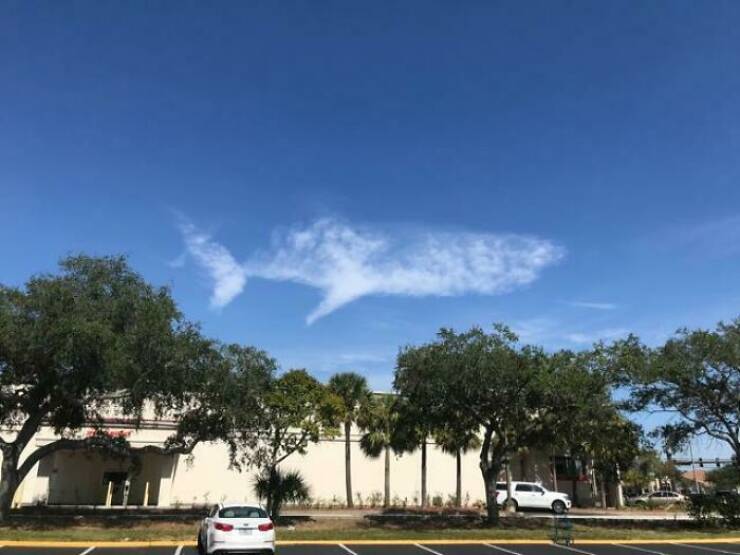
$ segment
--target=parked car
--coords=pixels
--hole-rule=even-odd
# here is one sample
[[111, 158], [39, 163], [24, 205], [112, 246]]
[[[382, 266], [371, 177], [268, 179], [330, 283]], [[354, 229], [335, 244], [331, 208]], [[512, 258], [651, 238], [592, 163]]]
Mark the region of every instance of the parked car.
[[234, 553], [261, 553], [267, 555], [273, 555], [275, 551], [275, 532], [273, 522], [263, 507], [256, 505], [246, 505], [242, 503], [219, 503], [211, 508], [207, 517], [202, 520], [197, 539], [198, 552], [203, 555]]
[[629, 503], [636, 505], [650, 505], [654, 506], [659, 505], [665, 505], [682, 503], [687, 500], [686, 496], [676, 492], [670, 491], [659, 491], [636, 497], [631, 499]]
[[[569, 496], [563, 493], [550, 491], [539, 484], [530, 482], [522, 482], [514, 481], [512, 484], [512, 499], [515, 505], [515, 509], [521, 508], [544, 509], [550, 510], [557, 514], [562, 514], [571, 508], [571, 501]], [[507, 497], [507, 488], [505, 482], [497, 482], [497, 504], [502, 506]]]

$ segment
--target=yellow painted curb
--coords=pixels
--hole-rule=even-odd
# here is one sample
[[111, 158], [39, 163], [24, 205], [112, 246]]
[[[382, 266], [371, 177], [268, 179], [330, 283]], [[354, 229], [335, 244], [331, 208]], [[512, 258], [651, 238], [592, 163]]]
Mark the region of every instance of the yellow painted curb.
[[97, 541], [38, 541], [16, 540], [4, 540], [0, 539], [0, 545], [8, 547], [35, 547], [66, 548], [109, 547], [113, 548], [124, 547], [177, 547], [181, 545], [186, 546], [195, 546], [197, 542], [191, 541]]
[[473, 539], [471, 540], [459, 539], [452, 540], [448, 539], [440, 539], [427, 538], [423, 539], [401, 540], [354, 540], [350, 539], [337, 541], [338, 540], [291, 540], [277, 541], [275, 545], [284, 546], [317, 545], [336, 545], [340, 544], [351, 545], [408, 545], [423, 544], [446, 545], [481, 545], [486, 543], [509, 544], [551, 544], [551, 540], [546, 540], [538, 539], [534, 540], [500, 539]]
[[[426, 538], [413, 540], [287, 540], [275, 542], [277, 546], [332, 545], [344, 544], [357, 545], [405, 545], [424, 544], [447, 545], [478, 545], [488, 543], [494, 543], [500, 545], [547, 545], [553, 543], [549, 540], [535, 539], [473, 539], [469, 540], [461, 539], [437, 539]], [[193, 541], [88, 541], [84, 542], [76, 541], [38, 541], [4, 540], [0, 539], [0, 544], [9, 547], [85, 548], [90, 547], [114, 548], [171, 547], [185, 546], [193, 547], [197, 544]], [[620, 540], [616, 539], [592, 539], [576, 540], [579, 545], [617, 544], [652, 544], [656, 545], [678, 543], [704, 544], [735, 543], [740, 542], [740, 537], [730, 537], [726, 538], [709, 538], [641, 539]]]

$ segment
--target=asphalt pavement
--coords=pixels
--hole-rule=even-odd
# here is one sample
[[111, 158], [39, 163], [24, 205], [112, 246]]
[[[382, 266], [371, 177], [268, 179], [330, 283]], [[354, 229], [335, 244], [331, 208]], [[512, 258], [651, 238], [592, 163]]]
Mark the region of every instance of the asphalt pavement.
[[[355, 545], [351, 543], [331, 545], [294, 545], [278, 546], [276, 555], [570, 555], [740, 555], [740, 543], [717, 543], [701, 544], [676, 542], [670, 543], [645, 543], [625, 545], [616, 543], [584, 544], [576, 543], [569, 547], [550, 544], [468, 544], [460, 545], [428, 543], [405, 545]], [[84, 548], [30, 547], [6, 546], [0, 547], [0, 555], [197, 555], [196, 548], [187, 546], [169, 547], [92, 547]]]

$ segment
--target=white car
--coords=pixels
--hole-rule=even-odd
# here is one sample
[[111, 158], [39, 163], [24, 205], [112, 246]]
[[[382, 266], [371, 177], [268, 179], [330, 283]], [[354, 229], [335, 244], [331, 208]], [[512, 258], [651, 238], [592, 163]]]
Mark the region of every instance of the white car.
[[275, 551], [275, 535], [274, 524], [264, 508], [258, 505], [249, 505], [242, 503], [226, 503], [212, 506], [208, 516], [202, 521], [197, 540], [198, 551], [201, 555], [241, 553], [273, 555]]
[[[515, 509], [521, 508], [542, 509], [550, 510], [557, 514], [562, 514], [571, 508], [571, 501], [569, 496], [563, 493], [550, 491], [536, 483], [512, 481], [512, 498], [515, 505]], [[497, 504], [502, 506], [507, 497], [507, 488], [505, 482], [497, 482]]]
[[649, 494], [640, 496], [630, 500], [631, 503], [637, 505], [666, 505], [683, 503], [686, 501], [686, 497], [680, 493], [669, 491], [658, 491]]

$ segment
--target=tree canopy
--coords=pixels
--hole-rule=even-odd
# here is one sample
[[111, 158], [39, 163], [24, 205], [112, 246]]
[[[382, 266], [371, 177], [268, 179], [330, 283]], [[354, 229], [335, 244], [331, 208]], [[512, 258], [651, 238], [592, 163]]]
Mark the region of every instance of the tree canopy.
[[[130, 268], [124, 257], [104, 257], [72, 256], [61, 261], [59, 273], [33, 276], [23, 287], [0, 286], [0, 425], [17, 432], [0, 437], [0, 447], [3, 457], [0, 485], [0, 517], [5, 517], [17, 486], [30, 469], [46, 455], [61, 449], [101, 449], [124, 454], [189, 452], [200, 441], [213, 437], [214, 429], [202, 424], [204, 416], [211, 410], [205, 405], [216, 398], [221, 390], [218, 376], [226, 373], [218, 346], [202, 336], [197, 326], [184, 319], [167, 288], [152, 286]], [[150, 445], [134, 448], [123, 438], [110, 436], [105, 430], [106, 417], [112, 408], [134, 428], [139, 426], [146, 410], [157, 415], [178, 414], [180, 424], [164, 446]], [[22, 461], [20, 456], [42, 424], [52, 426], [59, 439], [32, 450]], [[83, 427], [94, 431], [83, 436], [80, 432]]]
[[681, 449], [688, 438], [697, 435], [705, 435], [729, 445], [736, 456], [740, 455], [740, 339], [740, 319], [727, 324], [721, 322], [715, 330], [680, 330], [662, 346], [652, 349], [644, 346], [634, 337], [615, 344], [612, 349], [614, 364], [625, 377], [625, 381], [632, 389], [630, 409], [665, 413], [677, 417], [661, 429], [669, 452]]
[[496, 480], [506, 461], [521, 448], [538, 443], [552, 432], [557, 413], [554, 392], [554, 375], [543, 350], [529, 346], [519, 346], [517, 336], [504, 326], [496, 325], [491, 333], [485, 333], [481, 328], [475, 327], [459, 334], [450, 329], [441, 329], [436, 342], [419, 347], [410, 347], [400, 352], [394, 384], [396, 388], [410, 403], [440, 424], [454, 418], [461, 418], [468, 430], [481, 430], [480, 467], [485, 485], [488, 516], [489, 523], [498, 522], [498, 508], [496, 502]]
[[[339, 418], [342, 413], [342, 401], [327, 390], [325, 386], [303, 369], [289, 370], [279, 377], [270, 379], [257, 410], [258, 434], [253, 433], [252, 416], [238, 404], [232, 406], [234, 433], [231, 439], [231, 463], [238, 468], [249, 466], [270, 471], [294, 453], [304, 454], [309, 444], [318, 442], [321, 435], [330, 436], [336, 435]], [[246, 381], [242, 386], [250, 387]]]

